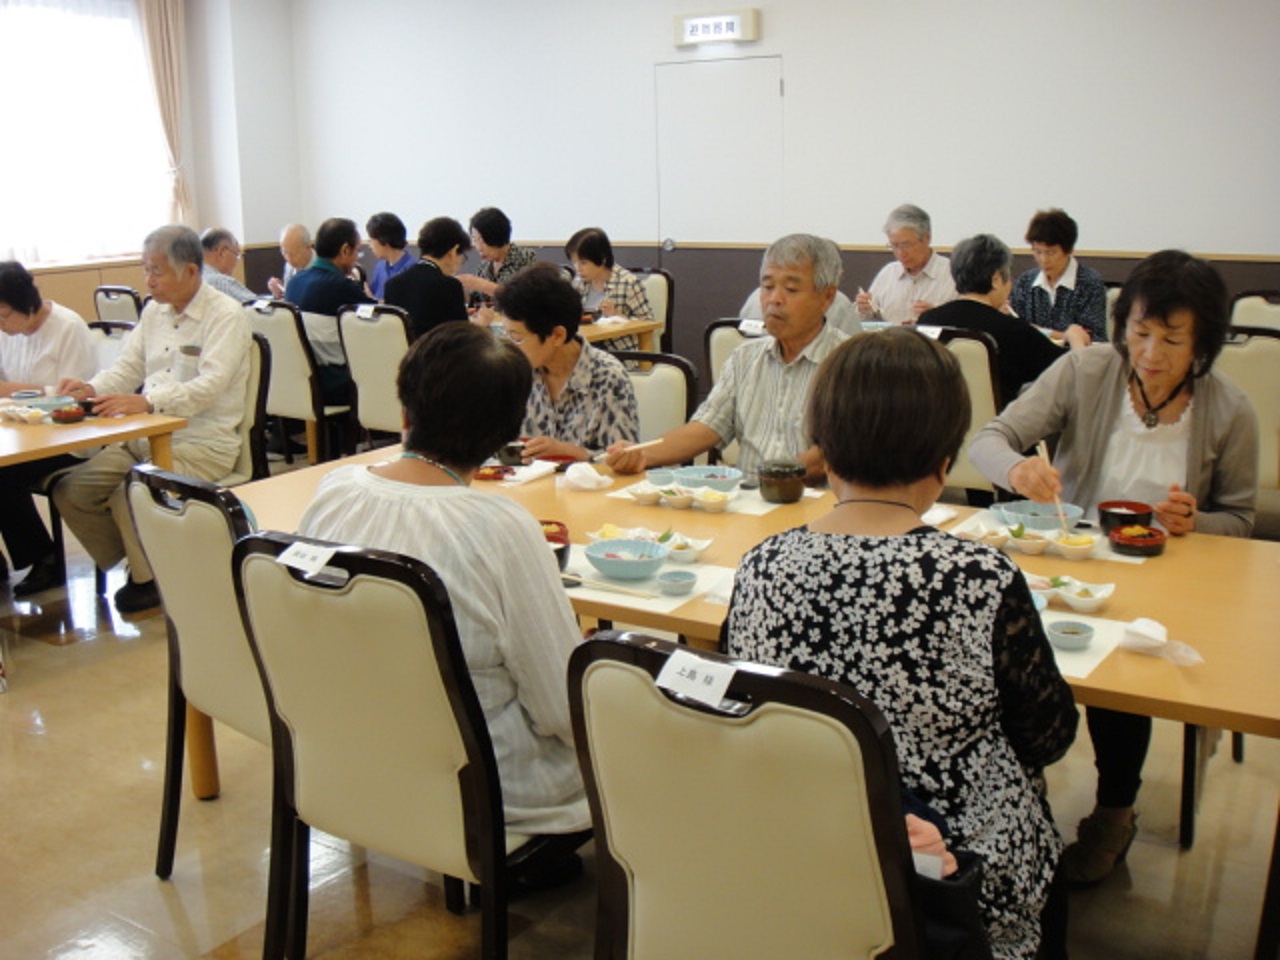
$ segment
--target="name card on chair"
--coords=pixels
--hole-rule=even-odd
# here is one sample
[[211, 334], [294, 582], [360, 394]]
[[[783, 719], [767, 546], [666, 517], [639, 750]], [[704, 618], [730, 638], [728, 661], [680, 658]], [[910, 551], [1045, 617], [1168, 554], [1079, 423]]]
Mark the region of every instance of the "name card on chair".
[[686, 651], [676, 651], [671, 654], [655, 681], [657, 686], [696, 701], [718, 708], [736, 671], [733, 666], [707, 660]]
[[356, 313], [359, 318], [364, 319], [372, 319], [374, 316], [376, 304], [362, 304], [357, 306]]
[[277, 562], [286, 566], [302, 571], [309, 576], [314, 576], [322, 571], [336, 550], [331, 547], [296, 541], [278, 555]]

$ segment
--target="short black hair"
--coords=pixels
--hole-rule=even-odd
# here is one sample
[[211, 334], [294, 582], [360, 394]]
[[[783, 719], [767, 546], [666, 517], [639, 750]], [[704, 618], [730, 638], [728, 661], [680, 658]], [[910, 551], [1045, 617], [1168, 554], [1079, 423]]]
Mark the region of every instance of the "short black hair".
[[814, 378], [808, 406], [808, 427], [831, 472], [845, 481], [875, 488], [912, 483], [937, 473], [945, 462], [953, 464], [970, 424], [970, 397], [958, 360], [945, 346], [910, 328], [894, 327], [848, 339], [827, 357]]
[[1135, 306], [1142, 310], [1144, 318], [1167, 325], [1172, 314], [1185, 309], [1193, 314], [1194, 376], [1203, 376], [1209, 372], [1226, 339], [1230, 325], [1227, 287], [1220, 275], [1209, 263], [1180, 250], [1164, 250], [1151, 255], [1136, 265], [1121, 289], [1113, 309], [1112, 343], [1116, 350], [1128, 361], [1128, 352], [1125, 335], [1128, 319]]
[[566, 255], [571, 259], [581, 259], [603, 267], [612, 268], [615, 262], [613, 249], [607, 234], [600, 228], [593, 227], [581, 229], [572, 235], [565, 247]]
[[477, 211], [472, 217], [469, 223], [470, 229], [478, 233], [486, 245], [493, 247], [503, 247], [511, 243], [512, 225], [510, 220], [503, 211], [495, 207], [486, 207]]
[[16, 261], [2, 261], [0, 265], [0, 303], [4, 303], [12, 310], [20, 314], [29, 315], [33, 314], [41, 308], [43, 300], [32, 275], [22, 264]]
[[409, 422], [405, 448], [463, 470], [476, 469], [500, 447], [518, 437], [532, 383], [532, 368], [516, 346], [470, 323], [444, 323], [416, 340], [400, 364], [396, 390]]
[[953, 248], [950, 258], [950, 270], [958, 294], [986, 294], [992, 291], [992, 277], [998, 273], [1010, 280], [1012, 260], [1011, 250], [994, 235], [981, 234], [963, 240]]
[[1028, 243], [1039, 243], [1049, 246], [1058, 246], [1067, 254], [1071, 254], [1074, 250], [1078, 237], [1078, 227], [1076, 222], [1061, 209], [1053, 208], [1048, 210], [1038, 211], [1031, 220], [1025, 238]]
[[470, 236], [457, 220], [447, 217], [438, 217], [425, 222], [419, 232], [417, 240], [420, 255], [436, 258], [443, 257], [457, 247], [464, 253], [470, 250], [472, 246]]
[[380, 212], [371, 216], [366, 223], [366, 233], [368, 237], [396, 250], [404, 250], [407, 245], [407, 232], [405, 224], [397, 215], [391, 212]]
[[557, 265], [543, 261], [531, 265], [498, 287], [495, 297], [495, 305], [498, 312], [510, 320], [522, 323], [543, 342], [558, 327], [564, 327], [567, 340], [577, 336], [582, 310], [581, 297]]
[[353, 220], [346, 218], [328, 218], [320, 225], [315, 236], [314, 251], [317, 256], [330, 260], [339, 255], [344, 245], [358, 247], [360, 240], [358, 228]]

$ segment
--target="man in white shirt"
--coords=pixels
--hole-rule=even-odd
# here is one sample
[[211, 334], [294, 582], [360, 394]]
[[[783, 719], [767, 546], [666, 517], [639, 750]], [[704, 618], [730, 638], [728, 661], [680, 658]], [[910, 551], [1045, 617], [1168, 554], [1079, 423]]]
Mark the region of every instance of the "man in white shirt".
[[235, 266], [242, 256], [242, 249], [238, 240], [229, 230], [219, 227], [206, 229], [200, 238], [205, 257], [201, 275], [204, 282], [242, 303], [258, 296], [232, 276]]
[[824, 319], [835, 298], [842, 267], [839, 251], [833, 241], [806, 234], [793, 234], [776, 241], [764, 254], [760, 278], [760, 298], [767, 336], [745, 342], [729, 357], [713, 390], [688, 423], [664, 434], [659, 445], [632, 452], [622, 443], [611, 445], [606, 463], [618, 473], [636, 473], [653, 466], [681, 463], [736, 439], [740, 446], [739, 468], [746, 474], [754, 474], [766, 459], [795, 458], [805, 465], [807, 479], [816, 480], [825, 475], [822, 456], [807, 434], [804, 415], [809, 384], [820, 363], [847, 338]]
[[912, 204], [904, 204], [894, 209], [888, 217], [884, 230], [895, 259], [880, 270], [867, 291], [860, 289], [855, 302], [863, 320], [878, 320], [897, 324], [914, 323], [921, 313], [955, 299], [957, 295], [947, 259], [931, 250], [931, 222], [927, 212]]
[[[101, 417], [153, 412], [187, 418], [188, 426], [174, 434], [172, 453], [176, 473], [216, 482], [231, 472], [241, 448], [238, 429], [244, 414], [251, 336], [249, 323], [239, 303], [202, 282], [202, 249], [198, 235], [187, 227], [172, 224], [152, 232], [144, 243], [142, 264], [151, 298], [113, 366], [87, 381], [68, 379], [59, 383], [58, 392], [82, 399], [96, 397], [94, 412]], [[123, 479], [135, 464], [147, 461], [150, 451], [145, 439], [108, 447], [65, 475], [52, 494], [65, 522], [102, 570], [128, 558], [130, 580], [114, 597], [120, 613], [138, 613], [158, 606], [159, 599], [150, 568], [136, 538], [124, 493]]]

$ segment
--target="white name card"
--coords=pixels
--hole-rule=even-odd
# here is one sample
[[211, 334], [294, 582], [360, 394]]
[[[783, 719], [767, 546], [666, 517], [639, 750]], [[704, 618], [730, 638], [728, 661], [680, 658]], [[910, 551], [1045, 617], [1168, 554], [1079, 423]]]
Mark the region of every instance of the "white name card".
[[732, 666], [706, 660], [685, 650], [672, 653], [655, 681], [659, 687], [711, 706], [718, 708], [736, 671]]
[[302, 542], [294, 542], [277, 557], [277, 562], [283, 565], [300, 570], [309, 576], [315, 576], [325, 567], [335, 552], [334, 548]]

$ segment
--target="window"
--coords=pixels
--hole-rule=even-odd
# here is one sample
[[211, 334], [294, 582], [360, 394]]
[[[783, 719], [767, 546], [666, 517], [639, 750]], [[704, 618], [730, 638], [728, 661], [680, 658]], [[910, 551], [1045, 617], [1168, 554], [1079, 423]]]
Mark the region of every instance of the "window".
[[0, 215], [0, 259], [18, 259], [29, 265], [137, 252], [146, 234], [170, 218], [171, 176], [134, 0], [0, 0], [0, 34], [7, 41], [0, 62], [0, 88], [5, 91], [4, 145], [0, 149], [0, 185], [4, 198]]

